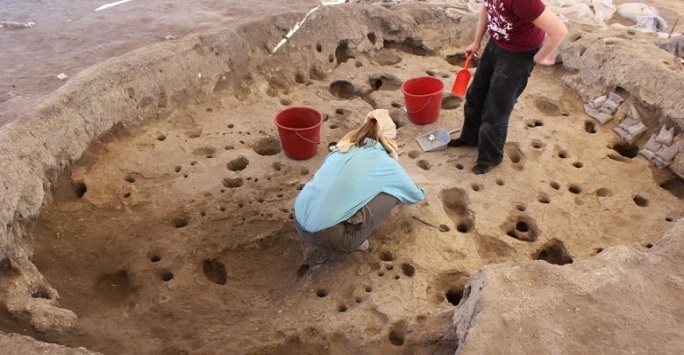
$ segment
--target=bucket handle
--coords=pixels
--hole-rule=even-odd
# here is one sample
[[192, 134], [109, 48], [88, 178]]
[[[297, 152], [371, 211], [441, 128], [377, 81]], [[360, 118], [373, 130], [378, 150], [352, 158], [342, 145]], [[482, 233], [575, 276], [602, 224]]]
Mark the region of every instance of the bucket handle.
[[414, 114], [419, 112], [426, 108], [431, 101], [434, 96], [435, 95], [431, 95], [425, 104], [419, 109], [415, 111], [409, 111], [405, 106], [404, 109], [405, 111], [410, 114]]
[[310, 143], [315, 144], [320, 144], [320, 141], [316, 142], [302, 136], [299, 132], [295, 131], [293, 132], [302, 139]]

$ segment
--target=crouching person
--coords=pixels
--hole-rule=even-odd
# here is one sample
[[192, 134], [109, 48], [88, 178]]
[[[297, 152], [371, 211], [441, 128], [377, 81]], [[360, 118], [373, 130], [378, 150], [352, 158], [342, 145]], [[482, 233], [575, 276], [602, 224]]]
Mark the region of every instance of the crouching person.
[[422, 201], [425, 197], [424, 191], [413, 181], [397, 161], [396, 127], [385, 108], [369, 112], [364, 124], [359, 128], [346, 134], [337, 144], [335, 148], [325, 159], [322, 165], [297, 196], [294, 206], [295, 227], [300, 236], [318, 250], [317, 262], [324, 262], [328, 253], [336, 251], [347, 252], [367, 249], [369, 236], [399, 203], [412, 204]]

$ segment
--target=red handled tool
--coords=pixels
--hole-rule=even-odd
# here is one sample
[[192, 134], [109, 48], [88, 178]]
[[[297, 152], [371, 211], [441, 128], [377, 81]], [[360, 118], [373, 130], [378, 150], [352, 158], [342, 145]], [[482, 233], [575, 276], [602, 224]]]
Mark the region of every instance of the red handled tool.
[[462, 97], [465, 95], [466, 91], [471, 79], [471, 74], [469, 70], [468, 70], [472, 55], [474, 54], [469, 53], [466, 58], [465, 64], [463, 69], [458, 72], [451, 90], [452, 94], [456, 96]]

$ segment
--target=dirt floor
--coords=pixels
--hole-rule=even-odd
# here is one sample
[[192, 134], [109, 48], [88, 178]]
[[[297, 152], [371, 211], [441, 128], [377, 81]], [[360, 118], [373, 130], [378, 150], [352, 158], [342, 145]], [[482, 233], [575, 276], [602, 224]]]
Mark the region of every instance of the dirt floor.
[[[612, 131], [617, 121], [603, 127], [584, 113], [584, 100], [560, 82], [572, 72], [560, 66], [536, 69], [511, 118], [504, 164], [482, 177], [470, 173], [477, 151], [467, 148], [453, 148], [424, 153], [414, 138], [434, 129], [462, 127], [462, 100], [447, 93], [463, 60], [387, 47], [365, 52], [336, 53], [339, 66], [322, 76], [309, 75], [272, 93], [255, 83], [249, 96], [220, 95], [188, 98], [186, 106], [134, 130], [114, 129], [99, 140], [52, 185], [52, 196], [32, 234], [33, 262], [60, 295], [60, 306], [78, 314], [76, 326], [65, 332], [37, 332], [6, 313], [0, 315], [0, 331], [29, 335], [40, 340], [109, 354], [338, 353], [455, 353], [458, 342], [440, 334], [463, 295], [469, 276], [487, 264], [537, 259], [561, 265], [587, 259], [617, 244], [647, 251], [684, 215], [684, 189], [681, 179], [668, 170], [658, 170]], [[4, 66], [0, 83], [1, 123], [11, 122], [63, 83], [55, 76], [63, 72], [71, 76], [82, 69], [173, 35], [177, 39], [286, 11], [307, 11], [318, 1], [208, 1], [136, 1], [96, 13], [97, 3], [79, 0], [67, 2], [5, 2], [0, 5], [0, 20], [36, 21], [34, 28], [0, 32], [0, 40], [13, 50], [0, 55]], [[315, 252], [298, 237], [292, 225], [292, 204], [300, 189], [312, 177], [327, 153], [327, 144], [355, 128], [373, 107], [390, 108], [399, 127], [400, 162], [428, 196], [422, 204], [398, 207], [370, 240], [370, 250], [337, 256], [321, 265], [315, 263]], [[307, 105], [323, 112], [322, 143], [313, 159], [293, 160], [285, 157], [273, 118], [282, 108]], [[438, 122], [419, 126], [400, 113], [405, 102], [400, 83], [422, 75], [440, 79], [446, 87]], [[684, 9], [668, 7], [660, 3], [670, 20]]]
[[5, 28], [0, 29], [0, 40], [5, 48], [11, 48], [0, 53], [0, 60], [3, 64], [0, 74], [0, 125], [26, 113], [39, 102], [66, 82], [57, 77], [60, 73], [72, 77], [83, 69], [167, 38], [182, 39], [189, 35], [219, 30], [257, 20], [280, 13], [307, 11], [320, 3], [314, 0], [256, 1], [233, 1], [199, 0], [191, 3], [184, 1], [134, 1], [96, 12], [97, 8], [110, 2], [105, 1], [97, 2], [84, 0], [47, 2], [34, 0], [24, 1], [9, 0], [0, 2], [0, 21], [36, 24], [31, 28], [12, 30]]

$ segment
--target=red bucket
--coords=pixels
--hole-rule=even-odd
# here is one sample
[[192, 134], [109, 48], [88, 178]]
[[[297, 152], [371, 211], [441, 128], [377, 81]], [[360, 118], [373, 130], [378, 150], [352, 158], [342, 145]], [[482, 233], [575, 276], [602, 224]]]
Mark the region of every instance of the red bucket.
[[402, 91], [404, 94], [408, 117], [413, 123], [420, 124], [428, 124], [436, 121], [440, 112], [442, 98], [444, 85], [442, 81], [433, 77], [428, 76], [424, 77], [413, 78], [406, 81], [402, 84]]
[[276, 124], [285, 155], [291, 159], [300, 160], [311, 158], [316, 154], [320, 140], [320, 127], [322, 123], [322, 114], [318, 111], [314, 109], [306, 107], [292, 107], [281, 111], [276, 116], [274, 120]]

